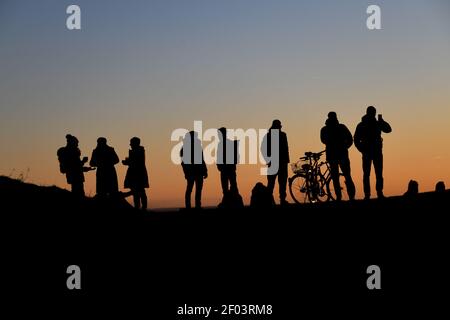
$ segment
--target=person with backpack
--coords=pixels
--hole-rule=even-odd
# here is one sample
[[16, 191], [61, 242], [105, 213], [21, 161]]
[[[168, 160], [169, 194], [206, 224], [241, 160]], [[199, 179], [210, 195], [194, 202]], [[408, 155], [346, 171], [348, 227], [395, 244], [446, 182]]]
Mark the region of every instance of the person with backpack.
[[353, 138], [351, 133], [347, 127], [343, 124], [339, 123], [336, 112], [330, 111], [328, 115], [325, 125], [321, 130], [320, 135], [321, 140], [326, 146], [326, 158], [330, 166], [330, 171], [336, 195], [336, 200], [339, 201], [342, 199], [342, 193], [339, 178], [339, 166], [344, 176], [347, 192], [350, 200], [354, 200], [355, 196], [355, 186], [351, 176], [351, 169], [348, 150], [353, 144]]
[[84, 167], [84, 165], [88, 160], [87, 156], [82, 158], [84, 159], [80, 159], [81, 155], [81, 151], [78, 147], [79, 141], [74, 135], [66, 134], [66, 146], [58, 149], [57, 154], [60, 166], [60, 172], [66, 175], [67, 183], [71, 185], [71, 190], [74, 195], [82, 199], [85, 195], [84, 186], [84, 172], [92, 170], [92, 168]]
[[354, 142], [357, 149], [362, 153], [363, 171], [363, 181], [365, 198], [366, 200], [370, 199], [371, 190], [370, 183], [370, 175], [372, 164], [374, 166], [376, 178], [376, 189], [378, 198], [380, 199], [384, 198], [383, 189], [384, 185], [383, 176], [383, 155], [382, 150], [383, 144], [382, 133], [388, 133], [392, 132], [391, 126], [383, 119], [380, 113], [377, 120], [376, 115], [376, 108], [372, 106], [368, 106], [365, 114], [355, 130], [354, 138]]

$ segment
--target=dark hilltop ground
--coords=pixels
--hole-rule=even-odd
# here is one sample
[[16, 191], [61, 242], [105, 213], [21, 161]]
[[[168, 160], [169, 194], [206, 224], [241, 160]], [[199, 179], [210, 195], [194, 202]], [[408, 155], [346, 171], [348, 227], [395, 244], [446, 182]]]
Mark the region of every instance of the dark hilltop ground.
[[[430, 313], [446, 306], [448, 299], [450, 263], [448, 222], [450, 193], [421, 193], [414, 198], [394, 197], [378, 200], [277, 207], [266, 211], [205, 209], [199, 212], [137, 212], [123, 199], [104, 201], [87, 199], [81, 203], [75, 200], [69, 192], [56, 187], [41, 187], [0, 176], [0, 189], [2, 209], [3, 284], [2, 288], [12, 302], [19, 298], [24, 306], [41, 301], [55, 301], [74, 310], [87, 306], [100, 312], [108, 312], [125, 307], [128, 313], [141, 312], [145, 315], [163, 314], [157, 319], [198, 319], [194, 318], [177, 318], [176, 308], [185, 304], [219, 306], [223, 304], [272, 304], [275, 311], [272, 316], [257, 319], [299, 319], [306, 311], [312, 311], [316, 316], [355, 313], [361, 319], [380, 310], [392, 310], [389, 314], [402, 314], [424, 308]], [[66, 268], [74, 263], [82, 269], [82, 291], [69, 291], [66, 286]], [[371, 291], [366, 288], [367, 268], [370, 264], [381, 267], [381, 291]], [[229, 316], [225, 319], [256, 319]], [[47, 303], [39, 303], [37, 307], [45, 309]], [[431, 308], [425, 301], [433, 302]]]

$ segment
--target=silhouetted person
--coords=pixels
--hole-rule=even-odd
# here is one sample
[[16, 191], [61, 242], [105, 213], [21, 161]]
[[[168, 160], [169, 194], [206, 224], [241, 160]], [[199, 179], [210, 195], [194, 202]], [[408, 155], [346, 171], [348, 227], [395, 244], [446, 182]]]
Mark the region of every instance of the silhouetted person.
[[370, 175], [372, 162], [374, 166], [376, 178], [376, 189], [378, 198], [384, 198], [383, 191], [383, 164], [382, 141], [381, 132], [388, 133], [392, 131], [391, 127], [387, 122], [383, 120], [381, 114], [378, 115], [378, 121], [376, 118], [376, 110], [374, 106], [369, 106], [366, 111], [366, 115], [362, 117], [362, 121], [358, 125], [355, 132], [354, 141], [356, 148], [362, 153], [363, 171], [363, 179], [365, 199], [369, 199], [371, 191], [370, 188]]
[[219, 141], [217, 153], [217, 167], [220, 173], [221, 184], [223, 195], [224, 197], [229, 190], [233, 193], [238, 193], [237, 181], [236, 176], [236, 166], [238, 162], [238, 142], [227, 139], [227, 129], [223, 127], [218, 130]]
[[97, 138], [97, 147], [93, 150], [90, 162], [90, 167], [97, 167], [96, 174], [96, 190], [97, 196], [103, 197], [104, 196], [113, 195], [118, 193], [118, 182], [116, 170], [114, 166], [119, 163], [119, 159], [114, 149], [107, 145], [107, 139], [103, 137]]
[[355, 186], [352, 179], [351, 174], [350, 160], [349, 159], [348, 150], [353, 143], [353, 138], [351, 133], [344, 124], [339, 123], [335, 112], [329, 112], [325, 125], [321, 130], [320, 134], [321, 140], [326, 146], [326, 157], [330, 167], [330, 171], [333, 182], [336, 195], [336, 200], [340, 201], [342, 198], [342, 192], [339, 179], [339, 166], [345, 178], [346, 189], [350, 200], [354, 200], [355, 196]]
[[[288, 165], [290, 161], [289, 156], [289, 152], [287, 136], [285, 132], [281, 131], [282, 126], [280, 120], [273, 120], [272, 125], [268, 133], [264, 136], [262, 144], [262, 150], [263, 156], [267, 159], [277, 157], [278, 159], [278, 170], [276, 174], [267, 174], [268, 183], [267, 187], [268, 187], [272, 195], [275, 185], [275, 181], [278, 176], [279, 195], [280, 197], [280, 204], [283, 205], [287, 204], [286, 197], [286, 190], [288, 174]], [[278, 155], [272, 155], [271, 153], [272, 147], [271, 134], [273, 130], [278, 130]], [[268, 163], [269, 167], [273, 164], [272, 163]]]
[[191, 195], [195, 183], [195, 208], [200, 209], [201, 207], [201, 200], [203, 184], [203, 180], [208, 177], [206, 163], [205, 165], [201, 142], [198, 138], [198, 134], [194, 131], [190, 131], [185, 137], [183, 141], [183, 146], [180, 152], [180, 154], [182, 161], [181, 163], [185, 178], [187, 182], [185, 197], [185, 205], [187, 209], [191, 209]]
[[85, 196], [84, 185], [84, 172], [91, 170], [91, 168], [85, 168], [84, 165], [89, 159], [85, 156], [81, 161], [81, 152], [78, 146], [79, 142], [77, 138], [67, 133], [66, 138], [66, 146], [58, 149], [57, 154], [60, 165], [60, 172], [65, 174], [66, 176], [67, 183], [71, 185], [71, 190], [74, 195], [81, 198]]
[[419, 186], [418, 182], [414, 180], [410, 180], [408, 184], [408, 186], [407, 190], [404, 194], [405, 197], [410, 197], [412, 198], [417, 196], [419, 192]]
[[436, 183], [435, 188], [435, 192], [438, 193], [444, 193], [446, 191], [446, 187], [444, 181], [440, 181]]
[[140, 145], [140, 139], [137, 137], [133, 137], [130, 141], [130, 146], [129, 155], [126, 159], [122, 161], [123, 164], [128, 166], [128, 167], [125, 179], [124, 187], [130, 189], [134, 199], [134, 207], [137, 209], [142, 208], [140, 209], [147, 210], [147, 198], [146, 193], [144, 189], [149, 187], [148, 176], [145, 161], [145, 151], [144, 147]]

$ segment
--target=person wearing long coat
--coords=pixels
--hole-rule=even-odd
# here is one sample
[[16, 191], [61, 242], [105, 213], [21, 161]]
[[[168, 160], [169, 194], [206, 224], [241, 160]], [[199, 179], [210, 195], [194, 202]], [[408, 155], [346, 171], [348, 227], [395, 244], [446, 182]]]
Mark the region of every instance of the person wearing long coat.
[[114, 149], [107, 145], [107, 139], [102, 137], [97, 139], [97, 147], [93, 150], [90, 162], [90, 167], [97, 167], [96, 174], [96, 190], [97, 196], [104, 196], [113, 195], [118, 193], [118, 180], [116, 170], [114, 166], [119, 163], [119, 159]]
[[129, 151], [129, 155], [126, 159], [122, 161], [123, 164], [129, 166], [125, 178], [124, 187], [131, 189], [131, 194], [133, 195], [135, 208], [146, 210], [147, 208], [147, 196], [144, 188], [149, 188], [149, 184], [148, 175], [145, 162], [145, 151], [144, 147], [140, 145], [140, 139], [134, 136], [130, 141], [131, 148]]

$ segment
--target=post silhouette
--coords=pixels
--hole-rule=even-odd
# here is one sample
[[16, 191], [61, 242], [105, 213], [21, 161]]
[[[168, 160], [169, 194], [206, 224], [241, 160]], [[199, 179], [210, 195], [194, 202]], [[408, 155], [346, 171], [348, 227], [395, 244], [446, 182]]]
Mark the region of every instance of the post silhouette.
[[[277, 173], [273, 174], [268, 174], [267, 177], [268, 181], [267, 186], [272, 195], [275, 186], [275, 182], [278, 176], [279, 196], [281, 205], [285, 205], [289, 203], [286, 200], [286, 191], [288, 175], [288, 165], [290, 161], [289, 156], [289, 150], [287, 136], [285, 132], [281, 131], [282, 126], [281, 121], [277, 119], [273, 121], [268, 133], [264, 136], [261, 148], [261, 151], [265, 158], [270, 158], [277, 157], [279, 165]], [[278, 155], [272, 155], [271, 152], [272, 148], [271, 133], [272, 130], [280, 130], [278, 135], [279, 139], [278, 144]], [[271, 166], [270, 162], [268, 165]]]
[[336, 200], [339, 201], [342, 199], [342, 192], [339, 179], [339, 166], [344, 176], [347, 192], [350, 200], [354, 200], [355, 196], [355, 186], [351, 176], [351, 169], [348, 150], [353, 144], [353, 138], [351, 133], [347, 127], [343, 124], [339, 123], [336, 112], [329, 112], [326, 124], [321, 130], [320, 135], [321, 140], [326, 146], [326, 158], [330, 166], [330, 171], [336, 195]]
[[404, 194], [404, 197], [413, 198], [417, 197], [417, 196], [419, 192], [419, 186], [418, 182], [414, 180], [410, 180], [408, 184], [407, 190]]
[[135, 209], [140, 209], [147, 210], [147, 197], [145, 189], [149, 187], [148, 175], [145, 162], [145, 151], [144, 147], [140, 145], [140, 139], [137, 137], [133, 137], [130, 141], [130, 145], [129, 156], [121, 162], [128, 167], [124, 183], [124, 187], [130, 189], [133, 196], [134, 204]]
[[383, 176], [383, 154], [382, 152], [383, 140], [381, 136], [382, 132], [387, 133], [393, 132], [391, 127], [382, 117], [380, 113], [377, 120], [376, 115], [376, 110], [374, 106], [369, 106], [366, 111], [366, 115], [363, 116], [355, 131], [354, 138], [354, 142], [357, 149], [362, 153], [363, 171], [363, 180], [365, 199], [370, 199], [371, 190], [370, 185], [370, 175], [372, 164], [374, 166], [376, 178], [376, 189], [378, 198], [384, 198], [383, 189], [384, 185]]
[[187, 183], [185, 195], [185, 205], [186, 209], [191, 209], [191, 195], [195, 183], [195, 208], [200, 209], [201, 207], [201, 199], [204, 179], [208, 176], [206, 164], [204, 160], [203, 152], [201, 142], [196, 131], [189, 131], [186, 135], [183, 141], [183, 145], [180, 151], [182, 169]]
[[114, 195], [118, 193], [118, 180], [116, 170], [114, 166], [119, 163], [119, 159], [114, 149], [107, 145], [107, 139], [103, 137], [97, 138], [97, 147], [93, 150], [90, 162], [90, 167], [97, 167], [96, 174], [96, 192], [97, 196], [102, 197]]
[[71, 190], [74, 195], [82, 199], [85, 195], [84, 186], [84, 172], [91, 170], [91, 168], [85, 167], [84, 168], [84, 164], [89, 160], [86, 156], [81, 159], [81, 152], [78, 147], [79, 143], [78, 139], [74, 135], [66, 134], [66, 146], [62, 147], [58, 149], [57, 154], [60, 166], [60, 172], [66, 175], [67, 183], [71, 185]]
[[444, 193], [446, 189], [446, 187], [444, 181], [438, 181], [435, 186], [435, 192], [438, 193]]

